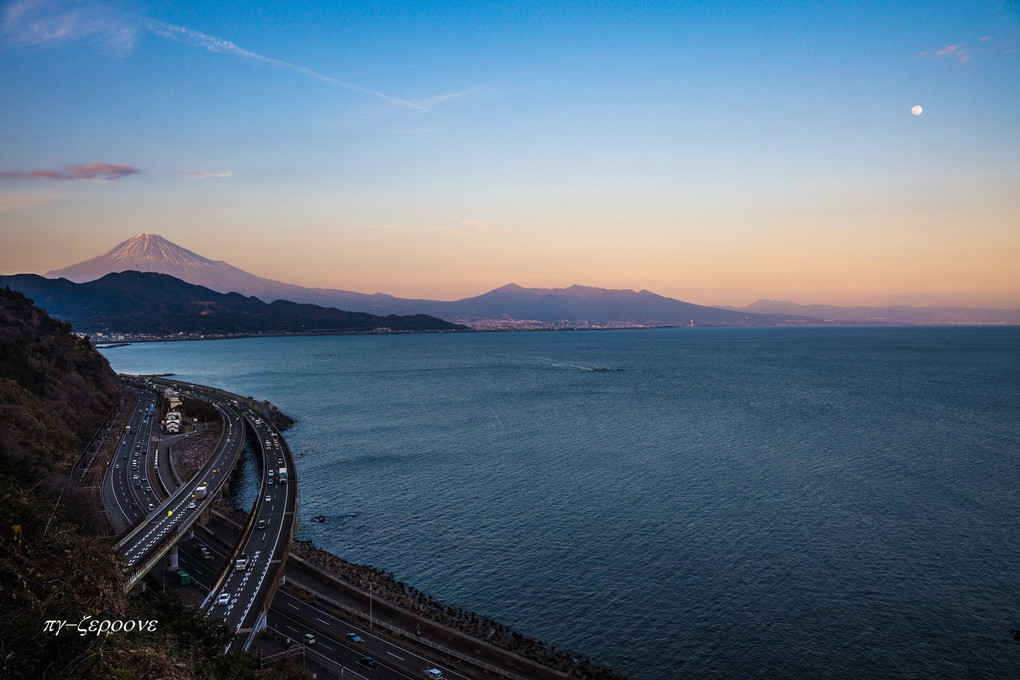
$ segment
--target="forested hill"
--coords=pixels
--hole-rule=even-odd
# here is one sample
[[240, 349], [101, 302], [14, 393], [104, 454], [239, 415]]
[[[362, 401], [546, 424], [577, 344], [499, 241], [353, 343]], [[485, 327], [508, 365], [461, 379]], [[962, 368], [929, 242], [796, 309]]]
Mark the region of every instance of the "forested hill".
[[386, 329], [393, 331], [423, 331], [454, 330], [462, 327], [428, 315], [384, 316], [279, 300], [268, 304], [254, 297], [246, 297], [238, 293], [221, 293], [162, 274], [128, 271], [107, 275], [97, 280], [79, 284], [63, 279], [47, 279], [30, 273], [3, 277], [1, 282], [26, 294], [53, 316], [71, 323], [77, 331], [88, 333], [118, 333], [167, 335], [177, 333], [238, 333], [338, 331], [365, 332]]
[[52, 319], [22, 293], [0, 288], [0, 437], [0, 464], [14, 465], [20, 475], [39, 476], [43, 471], [29, 468], [41, 467], [48, 472], [66, 476], [83, 446], [104, 420], [121, 389], [118, 379], [106, 360], [92, 348], [87, 340], [73, 335], [69, 324]]
[[[103, 357], [84, 339], [74, 336], [68, 324], [54, 320], [20, 293], [0, 287], [0, 678], [59, 678], [71, 680], [98, 678], [241, 679], [301, 677], [287, 669], [260, 672], [254, 657], [238, 654], [224, 655], [222, 651], [231, 633], [210, 623], [175, 597], [125, 598], [121, 559], [113, 547], [113, 538], [97, 535], [98, 526], [86, 526], [88, 519], [97, 517], [87, 497], [71, 483], [67, 471], [121, 394], [120, 383]], [[153, 632], [80, 635], [76, 628], [84, 619], [86, 632], [91, 621], [158, 620]], [[47, 621], [66, 621], [71, 627], [59, 635], [45, 630]]]

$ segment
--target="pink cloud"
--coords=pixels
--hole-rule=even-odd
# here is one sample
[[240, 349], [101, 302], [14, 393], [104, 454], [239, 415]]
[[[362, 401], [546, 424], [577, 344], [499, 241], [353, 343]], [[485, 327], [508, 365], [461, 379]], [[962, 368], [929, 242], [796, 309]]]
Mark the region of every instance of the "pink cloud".
[[78, 180], [87, 180], [98, 179], [111, 180], [116, 179], [140, 172], [140, 169], [127, 165], [119, 165], [100, 162], [81, 165], [69, 166], [65, 170], [71, 173], [71, 179]]
[[126, 176], [139, 173], [141, 169], [131, 166], [98, 162], [85, 164], [67, 166], [61, 170], [38, 170], [24, 171], [14, 170], [0, 171], [0, 178], [20, 178], [82, 181], [103, 181], [119, 179]]

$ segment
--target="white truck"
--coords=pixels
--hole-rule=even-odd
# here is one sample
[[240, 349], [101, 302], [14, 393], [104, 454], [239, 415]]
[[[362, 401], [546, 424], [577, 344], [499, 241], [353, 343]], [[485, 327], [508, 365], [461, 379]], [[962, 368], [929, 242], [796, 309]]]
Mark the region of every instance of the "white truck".
[[208, 489], [206, 485], [202, 485], [195, 489], [195, 498], [199, 500], [204, 499], [207, 495]]

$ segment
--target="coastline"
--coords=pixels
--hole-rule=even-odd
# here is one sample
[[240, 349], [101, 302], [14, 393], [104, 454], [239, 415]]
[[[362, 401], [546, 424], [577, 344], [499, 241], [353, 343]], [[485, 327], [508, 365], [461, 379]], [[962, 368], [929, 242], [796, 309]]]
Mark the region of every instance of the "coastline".
[[114, 333], [115, 339], [97, 339], [97, 335], [106, 338], [107, 334], [84, 334], [97, 349], [114, 349], [142, 343], [177, 342], [258, 338], [336, 336], [381, 336], [404, 335], [517, 333], [552, 332], [617, 331], [669, 330], [678, 329], [736, 329], [740, 328], [805, 329], [926, 328], [960, 328], [1019, 327], [1018, 323], [978, 323], [974, 322], [918, 323], [841, 322], [837, 321], [813, 324], [776, 324], [772, 325], [700, 324], [594, 326], [560, 325], [498, 327], [477, 326], [459, 329], [432, 330], [312, 331], [294, 332], [272, 331], [256, 333], [178, 334], [159, 336]]
[[[439, 630], [447, 642], [461, 640], [464, 653], [456, 654], [464, 658], [478, 658], [488, 647], [490, 656], [505, 657], [510, 668], [531, 665], [538, 671], [537, 677], [567, 677], [585, 680], [625, 680], [624, 676], [582, 654], [561, 649], [515, 630], [495, 620], [465, 608], [449, 605], [395, 578], [393, 573], [371, 565], [355, 563], [316, 546], [312, 541], [294, 538], [290, 552], [309, 568], [326, 575], [342, 588], [363, 595], [366, 587], [379, 604], [392, 610], [398, 619], [422, 619], [419, 629]], [[234, 395], [237, 399], [251, 402], [269, 418], [281, 433], [297, 422], [268, 401], [259, 401]], [[247, 512], [234, 504], [235, 498], [216, 502], [218, 511], [232, 523], [242, 526], [247, 522]], [[172, 454], [171, 463], [174, 468], [187, 462]], [[330, 607], [338, 616], [345, 616], [343, 611]], [[190, 456], [184, 455], [185, 460], [194, 457], [193, 449]], [[306, 589], [302, 596], [313, 597]], [[138, 378], [152, 377], [139, 374]]]
[[[291, 554], [309, 567], [328, 576], [352, 597], [351, 603], [367, 599], [370, 591], [375, 600], [377, 621], [383, 618], [382, 611], [388, 609], [405, 622], [422, 619], [434, 625], [434, 630], [442, 630], [445, 644], [456, 645], [456, 637], [463, 638], [462, 648], [476, 655], [490, 647], [489, 656], [504, 655], [511, 660], [516, 657], [546, 669], [553, 675], [588, 680], [624, 680], [625, 676], [583, 654], [562, 649], [522, 633], [498, 621], [464, 608], [447, 604], [394, 577], [393, 573], [379, 567], [349, 561], [315, 545], [313, 541], [294, 538]], [[217, 510], [232, 522], [243, 525], [246, 515], [244, 510], [225, 500], [217, 504]], [[315, 598], [305, 588], [298, 586], [290, 589], [306, 599], [316, 599], [319, 605], [330, 598]], [[349, 613], [333, 605], [330, 613], [343, 617], [350, 617]]]

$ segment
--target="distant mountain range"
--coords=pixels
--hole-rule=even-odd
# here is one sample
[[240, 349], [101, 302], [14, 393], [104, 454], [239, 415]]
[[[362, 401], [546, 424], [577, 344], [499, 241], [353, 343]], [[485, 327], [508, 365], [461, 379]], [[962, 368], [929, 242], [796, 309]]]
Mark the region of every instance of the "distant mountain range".
[[762, 300], [744, 308], [698, 306], [645, 291], [616, 290], [579, 286], [555, 289], [523, 288], [512, 283], [478, 296], [452, 301], [401, 298], [379, 293], [368, 294], [336, 289], [308, 288], [260, 277], [221, 261], [210, 260], [154, 234], [139, 234], [96, 258], [44, 274], [49, 278], [61, 277], [77, 282], [93, 281], [110, 273], [130, 270], [161, 273], [223, 293], [236, 292], [266, 301], [285, 300], [378, 315], [426, 314], [459, 323], [482, 327], [573, 326], [772, 325], [994, 323], [1020, 323], [1020, 310], [994, 310], [953, 307], [842, 307], [823, 305], [802, 306], [795, 303]]
[[23, 293], [54, 317], [70, 323], [76, 331], [88, 333], [114, 333], [158, 335], [162, 336], [183, 333], [219, 334], [281, 332], [363, 332], [384, 329], [395, 331], [439, 331], [465, 328], [427, 315], [379, 316], [281, 300], [268, 304], [255, 297], [247, 297], [235, 292], [223, 294], [164, 274], [127, 271], [109, 274], [95, 281], [75, 283], [66, 279], [50, 279], [31, 274], [0, 277], [0, 283]]
[[686, 303], [646, 291], [614, 290], [577, 286], [561, 289], [528, 289], [511, 284], [478, 296], [450, 302], [421, 299], [406, 299], [383, 294], [365, 294], [342, 290], [302, 287], [256, 276], [222, 261], [210, 260], [154, 234], [139, 234], [100, 256], [66, 268], [47, 272], [46, 278], [65, 278], [75, 282], [92, 281], [113, 272], [130, 270], [161, 273], [223, 293], [234, 292], [257, 297], [264, 301], [285, 300], [374, 314], [425, 314], [460, 323], [476, 324], [483, 323], [512, 325], [515, 321], [557, 325], [775, 325], [810, 322], [806, 318], [795, 315], [746, 313]]
[[376, 314], [409, 314], [418, 313], [411, 301], [380, 294], [371, 295], [341, 290], [310, 288], [285, 283], [257, 276], [244, 271], [225, 262], [208, 259], [173, 243], [159, 235], [142, 233], [126, 240], [100, 256], [65, 268], [44, 273], [45, 278], [63, 278], [80, 283], [95, 280], [110, 273], [126, 271], [152, 272], [166, 274], [187, 282], [203, 286], [222, 293], [237, 292], [247, 296], [254, 296], [266, 302], [282, 300], [314, 304]]
[[764, 299], [745, 307], [723, 307], [735, 311], [764, 314], [803, 315], [834, 323], [847, 322], [866, 324], [891, 324], [914, 325], [937, 324], [1020, 324], [1020, 309], [987, 309], [950, 306], [937, 307], [887, 306], [859, 306], [847, 307], [828, 305], [803, 305], [790, 301], [775, 301]]

